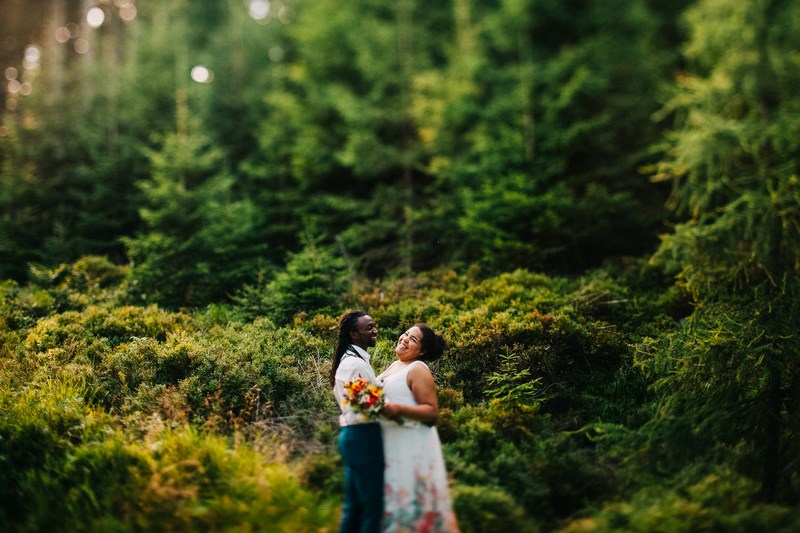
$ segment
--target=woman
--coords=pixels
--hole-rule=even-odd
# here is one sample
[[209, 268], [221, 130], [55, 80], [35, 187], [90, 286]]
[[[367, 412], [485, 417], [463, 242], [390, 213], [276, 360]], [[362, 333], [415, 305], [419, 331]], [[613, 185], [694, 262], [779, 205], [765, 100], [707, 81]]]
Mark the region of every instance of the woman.
[[381, 420], [385, 459], [384, 530], [391, 532], [419, 531], [440, 532], [458, 532], [455, 516], [452, 511], [443, 456], [437, 430], [433, 425], [438, 416], [438, 402], [433, 377], [425, 361], [433, 361], [442, 355], [445, 345], [444, 339], [425, 324], [416, 324], [400, 336], [395, 351], [398, 359], [377, 378], [383, 382], [385, 404], [381, 414], [389, 420]]

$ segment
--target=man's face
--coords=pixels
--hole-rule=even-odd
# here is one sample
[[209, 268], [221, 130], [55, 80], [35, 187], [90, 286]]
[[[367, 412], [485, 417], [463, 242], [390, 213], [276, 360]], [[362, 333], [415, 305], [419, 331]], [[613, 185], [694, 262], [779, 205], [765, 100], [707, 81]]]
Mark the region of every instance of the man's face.
[[354, 344], [362, 348], [374, 347], [376, 345], [377, 337], [377, 328], [374, 319], [368, 315], [357, 318], [357, 326], [355, 331], [350, 332], [351, 339]]

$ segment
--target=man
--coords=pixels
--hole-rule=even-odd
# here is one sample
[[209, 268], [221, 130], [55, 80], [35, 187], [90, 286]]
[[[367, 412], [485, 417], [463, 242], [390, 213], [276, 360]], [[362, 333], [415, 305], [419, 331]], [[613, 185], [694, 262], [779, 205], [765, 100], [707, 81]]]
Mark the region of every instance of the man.
[[366, 350], [375, 346], [377, 338], [377, 327], [372, 317], [361, 311], [350, 311], [341, 316], [339, 323], [339, 332], [334, 353], [330, 379], [336, 399], [342, 411], [339, 419], [340, 431], [338, 444], [345, 468], [345, 495], [339, 533], [377, 533], [381, 531], [383, 511], [384, 465], [383, 447], [380, 426], [376, 421], [368, 419], [348, 405], [342, 405], [345, 395], [344, 384], [360, 376], [371, 382], [375, 380], [375, 374], [370, 364], [370, 356]]

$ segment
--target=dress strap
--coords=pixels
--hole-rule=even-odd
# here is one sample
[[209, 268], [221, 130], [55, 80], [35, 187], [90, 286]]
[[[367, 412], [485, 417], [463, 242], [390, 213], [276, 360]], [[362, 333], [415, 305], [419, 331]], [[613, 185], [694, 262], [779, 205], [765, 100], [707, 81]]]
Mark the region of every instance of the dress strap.
[[408, 366], [409, 369], [416, 364], [421, 364], [426, 368], [429, 370], [431, 370], [430, 369], [426, 363], [423, 361], [418, 359], [414, 361], [409, 365]]

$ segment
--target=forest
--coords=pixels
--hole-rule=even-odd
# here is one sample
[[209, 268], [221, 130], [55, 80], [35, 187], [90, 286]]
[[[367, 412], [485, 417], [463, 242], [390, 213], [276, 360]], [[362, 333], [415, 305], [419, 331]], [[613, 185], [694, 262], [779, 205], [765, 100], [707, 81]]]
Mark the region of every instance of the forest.
[[458, 523], [463, 532], [791, 532], [800, 530], [800, 36], [800, 3], [793, 0], [394, 0], [0, 0], [0, 500], [0, 531], [336, 531], [342, 502], [343, 468], [336, 444], [338, 407], [327, 383], [339, 315], [352, 308], [374, 316], [380, 330], [372, 361], [378, 373], [393, 361], [395, 340], [409, 325], [425, 321], [447, 338], [446, 355], [432, 366], [441, 410], [438, 423]]

